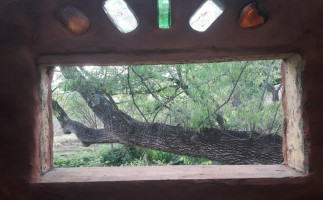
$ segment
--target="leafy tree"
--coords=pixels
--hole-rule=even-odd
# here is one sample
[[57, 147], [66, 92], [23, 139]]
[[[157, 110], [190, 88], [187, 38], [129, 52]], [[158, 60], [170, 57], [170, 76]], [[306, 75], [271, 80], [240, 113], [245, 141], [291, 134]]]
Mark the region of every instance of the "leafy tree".
[[[134, 145], [177, 154], [202, 157], [228, 164], [245, 164], [258, 163], [269, 164], [282, 162], [280, 129], [282, 117], [282, 111], [278, 93], [281, 88], [280, 61], [270, 61], [238, 62], [191, 64], [128, 66], [93, 67], [60, 67], [60, 72], [55, 81], [55, 88], [53, 106], [54, 112], [66, 133], [73, 132], [86, 145], [97, 143], [119, 143], [129, 145]], [[272, 95], [272, 100], [268, 102], [268, 94]]]

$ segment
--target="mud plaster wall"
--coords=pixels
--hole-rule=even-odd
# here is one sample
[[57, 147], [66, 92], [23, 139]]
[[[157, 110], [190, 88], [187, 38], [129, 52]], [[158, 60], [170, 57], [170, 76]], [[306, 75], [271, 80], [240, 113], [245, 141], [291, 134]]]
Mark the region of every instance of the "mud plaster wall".
[[[189, 18], [204, 0], [172, 0], [173, 25], [170, 30], [158, 30], [156, 23], [156, 1], [146, 0], [133, 0], [128, 2], [137, 15], [140, 25], [134, 32], [124, 35], [118, 32], [106, 17], [101, 7], [102, 0], [1, 0], [0, 5], [0, 57], [1, 61], [0, 84], [0, 199], [130, 199], [208, 199], [212, 198], [231, 199], [323, 199], [323, 136], [322, 132], [323, 94], [323, 69], [323, 41], [322, 20], [323, 2], [312, 0], [308, 1], [296, 0], [261, 0], [270, 12], [270, 19], [262, 28], [251, 30], [242, 30], [237, 23], [238, 13], [245, 1], [228, 0], [225, 12], [209, 30], [202, 34], [192, 31], [187, 22]], [[105, 183], [30, 184], [30, 180], [40, 176], [38, 125], [39, 93], [40, 80], [38, 64], [63, 64], [84, 63], [89, 64], [112, 63], [124, 63], [195, 62], [222, 60], [252, 59], [264, 57], [268, 58], [291, 53], [299, 53], [306, 62], [304, 69], [303, 100], [304, 135], [310, 143], [309, 168], [310, 173], [307, 177], [283, 180], [235, 180], [219, 181], [215, 180], [151, 181]], [[91, 28], [84, 36], [76, 36], [71, 34], [60, 25], [57, 19], [59, 10], [70, 4], [74, 5], [90, 18]]]
[[283, 60], [282, 65], [283, 81], [284, 87], [283, 98], [284, 111], [283, 130], [285, 138], [284, 137], [285, 144], [283, 148], [285, 153], [285, 164], [299, 171], [308, 172], [308, 150], [306, 145], [304, 141], [308, 141], [304, 136], [304, 122], [302, 114], [303, 112], [302, 104], [303, 102], [303, 95], [302, 84], [303, 74], [305, 62], [300, 56], [296, 55]]
[[51, 82], [53, 74], [52, 67], [39, 67], [39, 76], [40, 81], [39, 92], [38, 113], [39, 117], [38, 121], [39, 123], [37, 128], [38, 130], [39, 152], [40, 173], [42, 174], [48, 171], [52, 168], [53, 156], [53, 132], [52, 115], [51, 104], [50, 106], [51, 100]]

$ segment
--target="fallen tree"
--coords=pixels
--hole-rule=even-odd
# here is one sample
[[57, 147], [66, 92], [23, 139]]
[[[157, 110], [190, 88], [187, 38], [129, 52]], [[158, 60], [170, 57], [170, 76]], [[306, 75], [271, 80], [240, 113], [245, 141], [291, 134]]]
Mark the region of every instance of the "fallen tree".
[[[104, 125], [104, 129], [96, 129], [90, 128], [79, 122], [72, 120], [66, 113], [57, 101], [53, 101], [53, 110], [65, 133], [75, 133], [79, 140], [86, 146], [96, 143], [118, 143], [133, 146], [133, 145], [172, 153], [197, 157], [201, 157], [227, 164], [277, 164], [283, 162], [282, 151], [282, 137], [276, 134], [269, 134], [259, 133], [255, 131], [236, 131], [217, 128], [203, 128], [198, 131], [194, 129], [160, 123], [146, 121], [139, 121], [133, 118], [119, 109], [114, 100], [110, 94], [95, 87], [84, 77], [76, 67], [61, 67], [61, 71], [65, 79], [70, 79], [74, 80], [71, 86], [73, 90], [78, 92], [86, 102], [89, 107], [101, 121]], [[130, 95], [134, 94], [130, 86]], [[129, 80], [129, 67], [128, 69], [128, 82]], [[183, 83], [178, 85], [183, 88]], [[219, 110], [223, 105], [218, 105]], [[228, 98], [230, 100], [233, 92]], [[161, 106], [168, 106], [166, 103]]]

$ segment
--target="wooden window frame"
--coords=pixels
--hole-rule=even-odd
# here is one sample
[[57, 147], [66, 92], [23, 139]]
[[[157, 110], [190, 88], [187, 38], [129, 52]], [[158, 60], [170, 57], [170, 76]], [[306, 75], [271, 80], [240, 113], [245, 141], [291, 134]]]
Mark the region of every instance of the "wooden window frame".
[[[305, 61], [297, 54], [286, 54], [282, 55], [259, 56], [253, 57], [217, 58], [211, 61], [245, 60], [266, 59], [274, 59], [283, 58], [282, 65], [282, 75], [284, 87], [283, 96], [284, 121], [283, 124], [283, 152], [285, 163], [278, 165], [236, 165], [232, 166], [228, 165], [216, 166], [163, 166], [129, 167], [105, 167], [83, 168], [53, 168], [53, 129], [51, 111], [51, 90], [50, 86], [53, 73], [53, 64], [58, 65], [75, 65], [87, 63], [94, 65], [108, 64], [104, 55], [83, 55], [57, 56], [53, 55], [49, 56], [41, 56], [38, 61], [38, 67], [40, 75], [39, 108], [39, 116], [38, 131], [40, 159], [39, 166], [42, 175], [31, 182], [36, 183], [53, 183], [76, 182], [109, 182], [132, 181], [181, 180], [213, 180], [217, 181], [244, 180], [265, 179], [270, 180], [269, 183], [275, 180], [302, 177], [308, 175], [308, 144], [304, 138], [302, 99], [303, 92], [302, 87], [302, 72], [305, 66]], [[138, 62], [130, 62], [132, 64], [141, 62], [139, 58]]]

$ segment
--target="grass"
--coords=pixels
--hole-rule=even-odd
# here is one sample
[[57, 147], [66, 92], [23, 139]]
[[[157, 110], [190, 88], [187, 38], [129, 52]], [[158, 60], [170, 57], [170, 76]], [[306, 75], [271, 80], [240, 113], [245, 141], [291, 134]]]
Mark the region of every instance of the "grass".
[[177, 155], [169, 153], [159, 151], [136, 147], [127, 147], [123, 145], [114, 145], [114, 148], [112, 150], [111, 145], [106, 144], [99, 146], [98, 150], [91, 150], [84, 152], [75, 153], [68, 152], [64, 154], [54, 154], [54, 167], [58, 168], [65, 167], [96, 167], [119, 166], [145, 166], [168, 165], [219, 165], [220, 163], [202, 158], [196, 158], [188, 156]]

